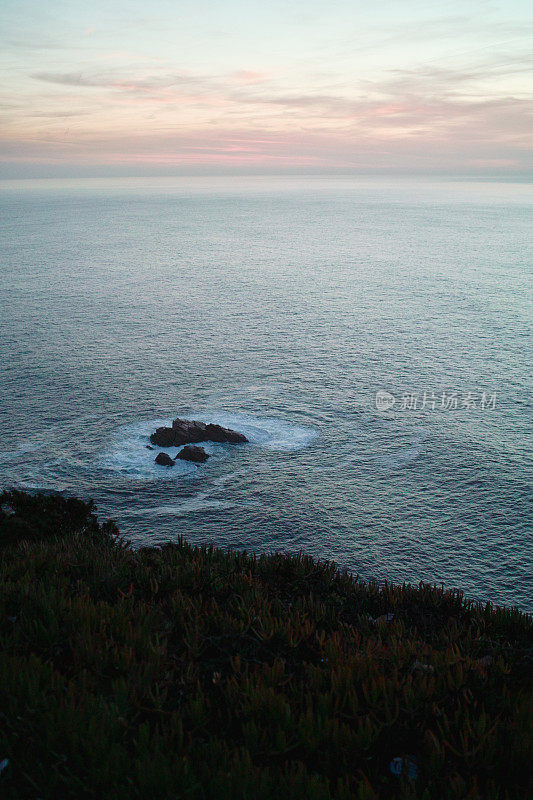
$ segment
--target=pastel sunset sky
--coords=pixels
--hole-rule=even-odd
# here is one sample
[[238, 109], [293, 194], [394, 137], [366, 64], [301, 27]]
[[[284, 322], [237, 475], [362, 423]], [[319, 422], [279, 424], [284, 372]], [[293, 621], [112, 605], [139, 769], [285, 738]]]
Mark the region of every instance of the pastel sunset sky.
[[2, 25], [0, 158], [4, 177], [313, 172], [443, 173], [453, 175], [523, 175], [531, 173], [531, 100], [533, 81], [527, 52], [533, 33], [530, 4], [524, 0], [503, 2], [391, 0], [309, 0], [295, 3], [253, 0], [90, 0], [2, 0]]

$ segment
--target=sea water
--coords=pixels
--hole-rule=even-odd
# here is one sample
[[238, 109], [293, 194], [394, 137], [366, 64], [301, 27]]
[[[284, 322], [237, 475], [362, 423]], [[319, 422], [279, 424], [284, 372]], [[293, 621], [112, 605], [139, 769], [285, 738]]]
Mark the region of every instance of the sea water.
[[[134, 545], [153, 545], [183, 535], [192, 542], [261, 551], [301, 551], [332, 560], [367, 579], [436, 583], [463, 590], [469, 597], [532, 609], [530, 322], [531, 217], [533, 194], [528, 184], [390, 179], [259, 177], [10, 182], [1, 183], [0, 368], [0, 485], [94, 497], [101, 518], [113, 517]], [[199, 466], [179, 461], [172, 469], [155, 465], [148, 434], [177, 416], [215, 422], [245, 433], [251, 442], [242, 446], [206, 444], [210, 460]]]

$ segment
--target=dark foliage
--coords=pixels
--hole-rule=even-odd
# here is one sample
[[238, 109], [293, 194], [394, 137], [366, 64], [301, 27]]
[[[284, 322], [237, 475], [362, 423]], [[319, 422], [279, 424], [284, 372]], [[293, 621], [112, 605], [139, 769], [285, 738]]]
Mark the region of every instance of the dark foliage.
[[460, 594], [425, 585], [417, 587], [365, 584], [330, 565], [304, 556], [230, 554], [214, 548], [193, 548], [185, 542], [134, 552], [118, 538], [113, 524], [99, 525], [90, 506], [79, 501], [12, 492], [0, 497], [0, 759], [10, 759], [0, 776], [0, 792], [5, 798], [81, 799], [182, 798], [222, 800], [419, 798], [434, 800], [527, 798], [531, 760], [531, 619], [515, 611], [465, 601]]

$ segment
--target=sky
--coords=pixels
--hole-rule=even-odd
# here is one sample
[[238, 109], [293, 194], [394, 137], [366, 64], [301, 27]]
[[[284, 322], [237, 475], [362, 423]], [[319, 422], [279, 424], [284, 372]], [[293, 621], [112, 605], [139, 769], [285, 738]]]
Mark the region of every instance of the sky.
[[290, 3], [273, 0], [90, 0], [1, 0], [0, 13], [0, 178], [204, 174], [397, 173], [524, 177], [532, 176], [531, 137], [533, 16], [529, 2], [382, 0], [310, 0]]

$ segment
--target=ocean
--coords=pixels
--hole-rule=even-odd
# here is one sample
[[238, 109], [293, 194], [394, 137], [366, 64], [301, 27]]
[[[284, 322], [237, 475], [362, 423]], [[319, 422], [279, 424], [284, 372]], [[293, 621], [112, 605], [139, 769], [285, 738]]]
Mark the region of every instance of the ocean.
[[[531, 184], [407, 179], [221, 177], [42, 181], [5, 181], [0, 184], [1, 243], [0, 250], [0, 486], [63, 492], [95, 500], [101, 518], [113, 517], [134, 546], [158, 544], [182, 535], [190, 541], [255, 551], [303, 551], [379, 581], [441, 583], [473, 598], [533, 610], [531, 495]], [[201, 466], [179, 461], [172, 469], [158, 466], [147, 447], [150, 432], [177, 416], [220, 423], [245, 433], [251, 443], [239, 446], [208, 444], [209, 460]]]

